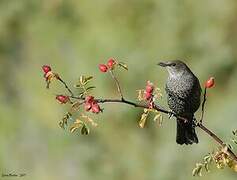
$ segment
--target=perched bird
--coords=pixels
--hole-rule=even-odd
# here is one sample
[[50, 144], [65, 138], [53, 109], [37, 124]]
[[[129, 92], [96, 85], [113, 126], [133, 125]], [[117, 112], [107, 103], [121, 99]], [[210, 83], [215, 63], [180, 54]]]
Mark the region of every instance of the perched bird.
[[198, 78], [196, 77], [185, 63], [179, 60], [174, 61], [165, 62], [161, 62], [157, 65], [159, 65], [166, 68], [168, 72], [169, 76], [167, 80], [166, 86], [165, 91], [166, 89], [168, 104], [170, 109], [176, 114], [187, 119], [187, 121], [182, 120], [177, 118], [177, 129], [176, 142], [181, 145], [186, 144], [186, 145], [196, 143], [198, 143], [198, 138], [195, 131], [195, 126], [193, 120], [194, 114], [198, 109], [200, 105], [201, 87]]

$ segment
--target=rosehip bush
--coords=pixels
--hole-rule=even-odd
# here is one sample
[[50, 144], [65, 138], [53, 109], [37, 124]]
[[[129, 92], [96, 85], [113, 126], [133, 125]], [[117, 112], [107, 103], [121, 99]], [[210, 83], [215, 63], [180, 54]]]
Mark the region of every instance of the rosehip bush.
[[[96, 127], [99, 125], [89, 116], [93, 115], [96, 118], [103, 110], [100, 105], [103, 103], [121, 103], [144, 109], [143, 110], [138, 124], [140, 128], [144, 128], [146, 126], [146, 122], [149, 116], [153, 116], [154, 122], [161, 126], [163, 121], [162, 113], [168, 114], [170, 117], [174, 116], [186, 122], [185, 118], [181, 117], [170, 111], [165, 109], [158, 105], [159, 101], [162, 97], [162, 94], [159, 88], [150, 81], [144, 82], [144, 89], [137, 90], [138, 94], [137, 98], [139, 102], [134, 102], [126, 100], [123, 94], [115, 71], [119, 68], [126, 70], [128, 70], [127, 65], [118, 61], [114, 58], [109, 58], [106, 63], [102, 63], [98, 65], [100, 72], [104, 73], [109, 72], [108, 74], [112, 77], [116, 85], [119, 97], [118, 99], [111, 98], [107, 99], [95, 98], [91, 92], [96, 88], [91, 83], [93, 76], [80, 76], [79, 80], [74, 86], [75, 90], [72, 90], [62, 78], [57, 73], [53, 72], [49, 65], [42, 66], [42, 68], [47, 86], [45, 87], [49, 88], [50, 83], [55, 80], [63, 85], [67, 91], [67, 93], [56, 95], [56, 100], [60, 103], [70, 107], [67, 113], [63, 117], [59, 123], [60, 127], [64, 129], [68, 129], [71, 133], [79, 131], [81, 135], [88, 135], [90, 132], [90, 127]], [[203, 95], [202, 110], [202, 117], [198, 122], [195, 118], [195, 126], [198, 127], [206, 133], [220, 145], [217, 150], [213, 151], [203, 158], [202, 162], [196, 164], [196, 166], [193, 170], [193, 175], [201, 176], [203, 169], [209, 172], [209, 164], [215, 164], [219, 168], [229, 167], [237, 172], [237, 156], [233, 153], [231, 143], [225, 143], [205, 126], [204, 126], [202, 121], [206, 99], [206, 90], [214, 87], [215, 83], [213, 76], [205, 82], [204, 86], [205, 90]], [[237, 145], [237, 130], [233, 132], [234, 137], [231, 141]]]

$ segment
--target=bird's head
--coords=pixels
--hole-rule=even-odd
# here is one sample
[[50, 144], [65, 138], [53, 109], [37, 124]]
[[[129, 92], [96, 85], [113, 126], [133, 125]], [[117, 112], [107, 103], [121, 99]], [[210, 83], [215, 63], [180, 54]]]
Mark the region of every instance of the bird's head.
[[170, 77], [177, 77], [188, 71], [189, 73], [190, 71], [186, 64], [183, 62], [179, 60], [175, 60], [173, 61], [162, 62], [158, 63], [159, 66], [164, 67], [166, 68], [168, 72]]

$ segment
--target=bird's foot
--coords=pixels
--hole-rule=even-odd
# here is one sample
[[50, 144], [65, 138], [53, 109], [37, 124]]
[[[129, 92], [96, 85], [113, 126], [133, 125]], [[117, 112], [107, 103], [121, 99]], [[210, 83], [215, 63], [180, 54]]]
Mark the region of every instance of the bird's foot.
[[168, 113], [168, 118], [171, 119], [174, 115], [174, 113], [171, 109]]
[[194, 116], [193, 121], [193, 125], [192, 123], [193, 127], [197, 127], [199, 122], [198, 122], [196, 118]]

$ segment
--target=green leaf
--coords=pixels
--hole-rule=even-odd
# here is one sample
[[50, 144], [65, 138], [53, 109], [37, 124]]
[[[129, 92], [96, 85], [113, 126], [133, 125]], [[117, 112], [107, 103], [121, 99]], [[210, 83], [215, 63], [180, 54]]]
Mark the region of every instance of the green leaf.
[[120, 67], [126, 70], [128, 70], [128, 66], [124, 63], [120, 62], [118, 63], [119, 67]]
[[209, 155], [207, 155], [203, 158], [204, 162], [211, 163], [212, 161], [212, 157], [209, 153]]
[[88, 135], [89, 134], [89, 130], [87, 126], [84, 124], [81, 129], [81, 134], [84, 135]]
[[202, 176], [202, 172], [203, 164], [201, 163], [196, 163], [196, 167], [193, 169], [192, 174], [194, 176]]
[[93, 76], [89, 76], [87, 77], [83, 75], [82, 76], [81, 75], [79, 79], [80, 85], [78, 86], [82, 85], [80, 86], [84, 86], [88, 83], [93, 79]]
[[229, 149], [233, 149], [233, 146], [231, 144], [227, 144], [227, 145]]
[[80, 85], [82, 84], [78, 84], [74, 85], [74, 88], [81, 89], [82, 89], [84, 88]]
[[204, 167], [207, 173], [208, 171], [209, 173], [209, 164], [206, 162], [204, 165]]
[[60, 120], [59, 125], [62, 129], [65, 129], [65, 125], [62, 120], [61, 122]]
[[86, 88], [87, 91], [92, 90], [97, 87], [94, 86], [91, 86]]
[[232, 131], [233, 135], [237, 136], [237, 130], [234, 130]]
[[79, 97], [81, 98], [87, 93], [85, 92], [81, 92], [80, 94], [79, 92]]
[[87, 76], [89, 77], [85, 77], [85, 82], [88, 82], [92, 80], [93, 78], [93, 76]]
[[237, 140], [232, 138], [231, 141], [236, 144], [237, 144]]
[[59, 123], [59, 126], [64, 129], [65, 129], [65, 126], [67, 126], [69, 118], [70, 119], [72, 115], [70, 112], [67, 112]]
[[83, 85], [85, 80], [85, 76], [83, 75], [81, 75], [79, 79], [80, 84]]

